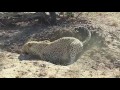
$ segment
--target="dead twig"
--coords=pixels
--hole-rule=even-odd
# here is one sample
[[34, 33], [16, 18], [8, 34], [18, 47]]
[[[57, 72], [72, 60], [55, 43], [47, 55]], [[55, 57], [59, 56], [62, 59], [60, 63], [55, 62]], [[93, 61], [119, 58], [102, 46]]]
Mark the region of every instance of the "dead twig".
[[76, 19], [78, 19], [79, 15], [81, 15], [81, 11], [75, 18]]

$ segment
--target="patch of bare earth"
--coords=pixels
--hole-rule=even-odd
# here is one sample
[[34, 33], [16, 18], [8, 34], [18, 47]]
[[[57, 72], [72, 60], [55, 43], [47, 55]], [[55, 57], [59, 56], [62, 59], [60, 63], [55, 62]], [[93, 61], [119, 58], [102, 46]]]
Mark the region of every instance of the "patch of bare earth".
[[[67, 24], [65, 23], [57, 26], [45, 27], [42, 28], [40, 27], [14, 30], [14, 34], [12, 31], [4, 30], [0, 30], [1, 31], [0, 36], [0, 46], [3, 50], [3, 46], [5, 43], [5, 47], [4, 51], [0, 50], [0, 77], [3, 78], [7, 78], [11, 77], [16, 78], [27, 78], [25, 77], [32, 78], [109, 78], [119, 78], [120, 76], [120, 24], [120, 13], [116, 13], [116, 12], [112, 13], [106, 12], [93, 12], [87, 13], [89, 12], [83, 12], [79, 17], [79, 18], [72, 23], [71, 22]], [[79, 59], [74, 63], [70, 65], [66, 66], [56, 65], [49, 62], [34, 59], [32, 60], [27, 60], [25, 59], [21, 61], [18, 57], [20, 56], [20, 50], [23, 44], [30, 39], [33, 40], [44, 40], [48, 39], [52, 41], [58, 38], [65, 36], [73, 36], [82, 40], [76, 32], [74, 32], [73, 28], [77, 26], [80, 26], [89, 28], [90, 29], [92, 33], [92, 37], [88, 45], [86, 45]], [[97, 33], [95, 35], [94, 32], [95, 32]]]

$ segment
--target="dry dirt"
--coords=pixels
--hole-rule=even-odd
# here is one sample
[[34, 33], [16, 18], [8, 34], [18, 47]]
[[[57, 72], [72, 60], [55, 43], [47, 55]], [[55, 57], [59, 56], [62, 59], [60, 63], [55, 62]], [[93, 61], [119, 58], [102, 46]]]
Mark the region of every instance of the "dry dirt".
[[[120, 76], [120, 13], [118, 12], [82, 12], [78, 19], [65, 22], [59, 25], [53, 26], [44, 27], [40, 26], [35, 26], [19, 28], [5, 29], [0, 29], [0, 78], [119, 78]], [[86, 27], [90, 29], [92, 33], [92, 37], [88, 45], [86, 45], [79, 59], [74, 63], [70, 65], [66, 66], [56, 65], [49, 62], [44, 61], [36, 59], [29, 59], [29, 56], [21, 60], [19, 57], [20, 57], [20, 51], [23, 44], [29, 40], [48, 40], [48, 39], [52, 41], [63, 36], [74, 36], [79, 39], [84, 40], [73, 30], [72, 29], [77, 26]]]

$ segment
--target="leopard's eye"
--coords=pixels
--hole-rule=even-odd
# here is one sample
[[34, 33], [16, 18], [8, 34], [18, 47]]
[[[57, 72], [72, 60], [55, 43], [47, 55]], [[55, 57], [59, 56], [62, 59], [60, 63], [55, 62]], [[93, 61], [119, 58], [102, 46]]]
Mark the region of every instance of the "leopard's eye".
[[75, 28], [75, 30], [78, 30], [78, 28]]

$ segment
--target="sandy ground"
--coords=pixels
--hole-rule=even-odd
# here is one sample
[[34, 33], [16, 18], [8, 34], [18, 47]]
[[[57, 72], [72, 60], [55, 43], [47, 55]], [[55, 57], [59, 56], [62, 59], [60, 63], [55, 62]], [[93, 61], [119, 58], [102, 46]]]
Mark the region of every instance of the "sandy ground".
[[[39, 60], [20, 60], [19, 57], [20, 56], [19, 51], [22, 45], [23, 44], [33, 35], [33, 32], [39, 32], [42, 34], [37, 36], [39, 36], [45, 39], [47, 34], [47, 30], [49, 33], [50, 28], [54, 29], [53, 30], [58, 28], [58, 26], [53, 27], [48, 27], [44, 28], [45, 33], [40, 32], [39, 28], [34, 30], [36, 31], [31, 32], [27, 32], [30, 31], [26, 29], [26, 31], [22, 28], [23, 33], [26, 33], [26, 36], [22, 36], [27, 39], [25, 40], [20, 39], [19, 35], [21, 35], [21, 29], [11, 30], [0, 30], [1, 31], [0, 35], [0, 39], [1, 49], [3, 49], [2, 44], [3, 42], [7, 42], [7, 44], [6, 48], [11, 47], [10, 49], [6, 51], [6, 49], [2, 50], [0, 50], [0, 78], [119, 78], [120, 76], [120, 27], [120, 13], [116, 12], [110, 12], [112, 13], [106, 12], [93, 12], [87, 13], [89, 12], [83, 12], [79, 17], [77, 22], [75, 24], [71, 24], [66, 28], [82, 25], [86, 25], [86, 20], [90, 22], [92, 27], [91, 29], [92, 31], [92, 28], [97, 28], [93, 30], [98, 30], [98, 32], [97, 36], [93, 36], [90, 42], [89, 41], [89, 45], [84, 48], [84, 51], [78, 60], [74, 63], [70, 65], [66, 66], [62, 66], [53, 64], [45, 61]], [[18, 37], [10, 39], [9, 37]], [[59, 26], [62, 28], [65, 27], [63, 23], [63, 27]], [[19, 45], [20, 40], [22, 44]], [[13, 44], [14, 42], [14, 48], [13, 46], [12, 48]], [[15, 47], [16, 53], [14, 50]], [[5, 33], [9, 32], [8, 33], [8, 34]], [[16, 47], [19, 46], [21, 46], [20, 47]], [[83, 20], [80, 19], [82, 18]], [[12, 49], [13, 51], [10, 50]]]

